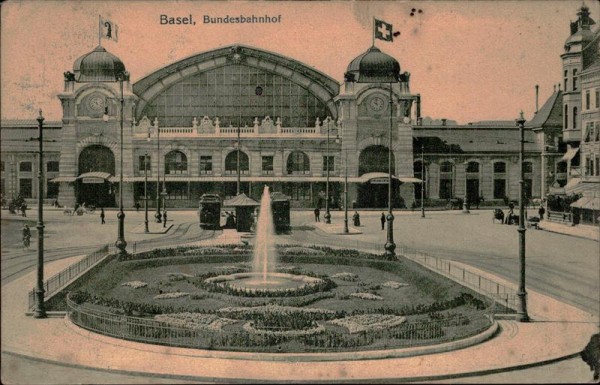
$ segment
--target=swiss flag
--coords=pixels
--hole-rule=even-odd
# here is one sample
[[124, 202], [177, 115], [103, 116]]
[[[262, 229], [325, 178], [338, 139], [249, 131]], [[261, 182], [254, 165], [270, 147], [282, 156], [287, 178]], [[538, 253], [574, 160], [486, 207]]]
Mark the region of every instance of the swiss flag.
[[374, 37], [381, 40], [388, 41], [393, 41], [393, 34], [392, 29], [393, 29], [392, 25], [383, 21], [374, 18]]

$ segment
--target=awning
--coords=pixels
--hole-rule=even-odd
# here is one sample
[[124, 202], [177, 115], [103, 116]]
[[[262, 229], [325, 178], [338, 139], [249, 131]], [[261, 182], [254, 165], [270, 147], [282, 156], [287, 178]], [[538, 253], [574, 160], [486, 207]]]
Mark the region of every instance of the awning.
[[566, 153], [563, 156], [560, 161], [569, 161], [574, 158], [578, 151], [579, 151], [579, 147], [575, 148], [568, 148]]
[[[359, 177], [352, 177], [348, 178], [348, 182], [359, 183], [364, 183], [369, 182], [377, 184], [378, 183], [387, 184], [389, 180], [389, 174], [382, 172], [373, 172], [364, 174]], [[403, 183], [421, 183], [420, 179], [412, 177], [398, 177], [392, 174], [392, 179], [398, 180]]]
[[102, 172], [88, 172], [80, 175], [75, 179], [94, 178], [98, 178], [106, 180], [108, 180], [112, 177], [110, 173]]
[[583, 209], [598, 210], [600, 210], [600, 197], [595, 197], [585, 196], [570, 205], [572, 207]]
[[568, 192], [571, 190], [572, 190], [580, 184], [581, 178], [572, 178], [572, 179], [568, 181], [568, 182], [564, 187], [565, 191]]
[[242, 193], [231, 199], [224, 201], [224, 206], [227, 207], [253, 207], [261, 205], [256, 201], [254, 199], [250, 198], [243, 193]]
[[76, 179], [77, 181], [77, 177], [73, 176], [59, 176], [59, 177], [51, 179], [49, 182], [54, 183], [64, 182], [68, 182], [70, 183], [75, 181]]

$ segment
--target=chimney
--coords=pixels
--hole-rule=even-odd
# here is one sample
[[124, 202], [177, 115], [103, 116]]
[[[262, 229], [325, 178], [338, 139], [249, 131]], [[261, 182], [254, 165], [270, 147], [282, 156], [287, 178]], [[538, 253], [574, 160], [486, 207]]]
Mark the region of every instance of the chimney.
[[535, 97], [535, 106], [536, 106], [535, 110], [535, 114], [539, 113], [538, 112], [538, 108], [539, 90], [539, 85], [536, 84], [535, 87], [536, 96]]
[[446, 126], [446, 122], [447, 120], [446, 118], [442, 118], [441, 120], [442, 124], [442, 126]]

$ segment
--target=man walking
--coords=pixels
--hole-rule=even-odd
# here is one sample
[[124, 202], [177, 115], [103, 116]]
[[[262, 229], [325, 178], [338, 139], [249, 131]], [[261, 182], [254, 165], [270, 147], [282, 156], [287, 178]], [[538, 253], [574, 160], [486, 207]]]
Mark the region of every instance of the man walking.
[[101, 208], [100, 216], [101, 220], [101, 224], [105, 224], [105, 213], [103, 208]]
[[384, 230], [385, 228], [385, 224], [386, 218], [384, 213], [382, 213], [380, 218], [381, 224], [381, 230]]
[[320, 210], [317, 206], [314, 211], [315, 219], [316, 222], [320, 222]]
[[541, 205], [538, 211], [538, 213], [541, 221], [542, 220], [544, 219], [545, 209], [543, 206], [544, 205]]

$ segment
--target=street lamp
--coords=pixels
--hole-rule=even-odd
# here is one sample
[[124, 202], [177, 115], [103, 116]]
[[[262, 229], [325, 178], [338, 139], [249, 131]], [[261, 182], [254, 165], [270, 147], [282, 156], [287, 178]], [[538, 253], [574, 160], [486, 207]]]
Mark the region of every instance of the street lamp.
[[425, 180], [424, 155], [424, 145], [422, 145], [421, 148], [421, 180], [422, 178], [421, 185], [421, 217], [425, 219], [424, 200], [424, 194]]
[[[345, 210], [344, 217], [344, 233], [348, 234], [349, 233], [348, 222], [348, 161], [347, 156], [348, 152], [346, 148], [345, 155], [345, 167], [344, 190], [344, 206]], [[339, 123], [339, 127], [341, 128], [342, 124], [341, 120]]]
[[162, 184], [163, 189], [161, 193], [163, 204], [163, 228], [166, 228], [166, 198], [167, 194], [166, 185], [166, 163], [164, 168], [163, 175], [163, 186]]
[[[147, 171], [148, 161], [148, 153], [147, 150], [144, 156], [144, 177], [145, 175], [144, 184], [144, 201], [145, 221], [144, 220], [145, 227], [145, 233], [149, 233], [148, 209], [148, 202], [147, 189], [148, 175]], [[150, 138], [148, 135], [147, 141], [150, 142]]]
[[524, 198], [524, 169], [523, 165], [524, 151], [524, 125], [525, 121], [522, 110], [520, 116], [516, 121], [519, 128], [520, 140], [519, 163], [520, 176], [519, 185], [519, 225], [518, 229], [519, 237], [519, 257], [520, 273], [519, 286], [517, 296], [519, 300], [517, 312], [517, 321], [522, 322], [527, 322], [530, 320], [527, 312], [527, 294], [525, 286], [525, 230], [526, 232], [525, 223]]
[[394, 217], [392, 213], [392, 165], [393, 167], [392, 158], [393, 154], [392, 150], [393, 136], [393, 98], [392, 81], [389, 84], [389, 108], [390, 112], [389, 123], [389, 136], [388, 159], [388, 211], [387, 220], [388, 224], [387, 229], [387, 238], [385, 246], [384, 244], [386, 258], [392, 259], [395, 255], [395, 251], [396, 245], [393, 238], [393, 225]]
[[124, 119], [124, 99], [123, 82], [130, 75], [126, 72], [122, 72], [118, 74], [120, 90], [120, 162], [119, 207], [119, 211], [117, 216], [118, 220], [118, 237], [115, 245], [119, 250], [119, 257], [123, 259], [127, 254], [126, 248], [127, 244], [124, 234], [124, 223], [125, 215], [123, 211], [123, 135], [124, 127], [123, 129]]
[[157, 223], [162, 223], [160, 209], [160, 129], [158, 125], [158, 119], [159, 118], [155, 117], [153, 124], [156, 130], [157, 142], [157, 169], [156, 192], [156, 209], [155, 218]]
[[41, 108], [37, 119], [38, 123], [39, 156], [38, 175], [38, 222], [36, 227], [38, 232], [38, 248], [37, 271], [37, 276], [35, 294], [35, 299], [34, 318], [47, 318], [44, 301], [43, 275], [44, 271], [44, 253], [43, 240], [44, 234], [43, 211], [44, 178], [43, 165], [43, 125], [44, 119]]
[[[326, 130], [327, 132], [326, 151], [326, 157], [325, 155], [326, 163], [326, 207], [325, 205], [326, 211], [325, 216], [324, 216], [326, 224], [331, 224], [331, 216], [329, 206], [329, 190], [330, 168], [329, 143], [330, 141], [330, 129], [331, 121], [330, 117], [327, 117], [324, 123], [325, 126], [325, 122], [327, 126]], [[336, 142], [340, 141], [339, 140], [339, 135], [336, 136]]]
[[468, 202], [468, 198], [467, 179], [468, 181], [466, 174], [468, 170], [468, 162], [466, 162], [464, 163], [465, 167], [465, 190], [463, 204], [462, 213], [467, 214], [469, 214], [470, 213], [467, 202]]

